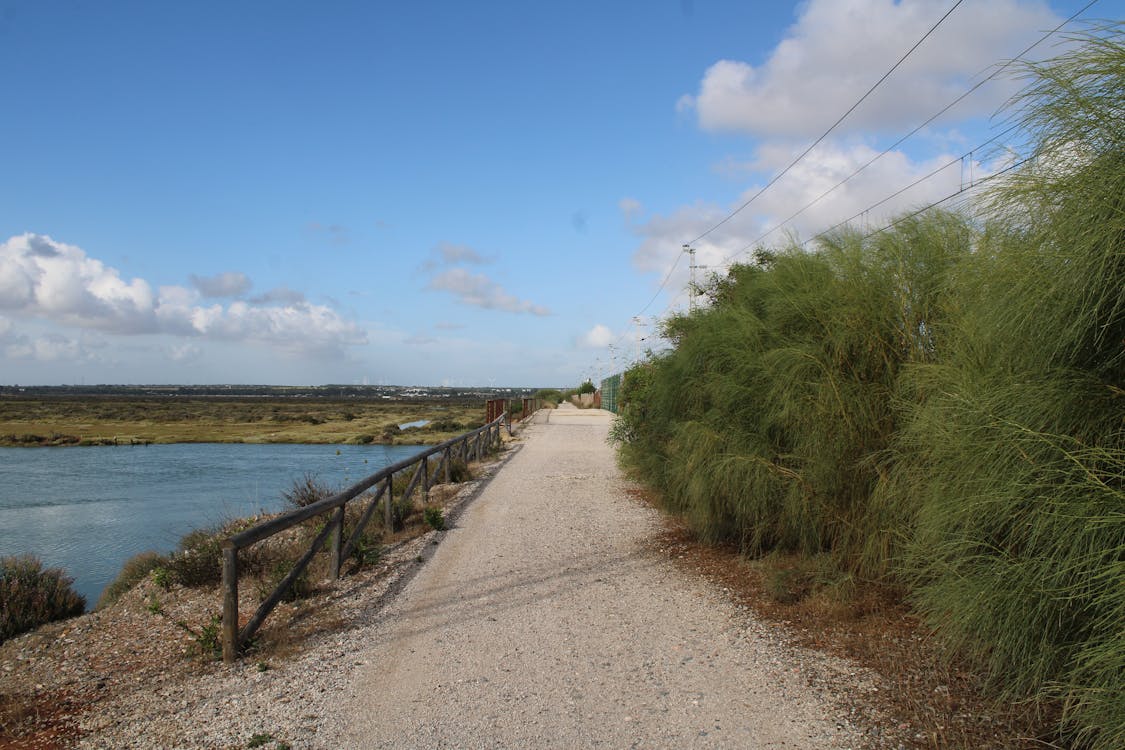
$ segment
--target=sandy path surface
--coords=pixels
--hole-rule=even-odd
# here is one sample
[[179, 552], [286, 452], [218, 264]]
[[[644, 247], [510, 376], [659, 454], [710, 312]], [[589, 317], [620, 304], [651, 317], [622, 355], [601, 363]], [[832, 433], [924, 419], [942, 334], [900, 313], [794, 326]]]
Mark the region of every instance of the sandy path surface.
[[315, 744], [331, 747], [459, 748], [612, 747], [824, 748], [861, 746], [858, 733], [829, 698], [847, 687], [849, 665], [819, 654], [799, 653], [703, 581], [689, 577], [644, 544], [659, 528], [655, 512], [630, 498], [606, 440], [609, 413], [560, 409], [540, 414], [517, 452], [449, 531], [431, 558], [381, 616], [342, 696], [336, 716], [328, 719]]

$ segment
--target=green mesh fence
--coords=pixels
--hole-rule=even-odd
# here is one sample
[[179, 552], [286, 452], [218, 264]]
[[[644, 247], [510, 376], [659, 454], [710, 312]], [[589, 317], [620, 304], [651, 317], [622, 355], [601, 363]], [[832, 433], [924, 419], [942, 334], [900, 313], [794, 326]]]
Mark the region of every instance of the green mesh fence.
[[622, 379], [622, 374], [616, 374], [603, 379], [600, 384], [601, 398], [601, 408], [612, 412], [616, 414], [618, 411], [618, 396]]

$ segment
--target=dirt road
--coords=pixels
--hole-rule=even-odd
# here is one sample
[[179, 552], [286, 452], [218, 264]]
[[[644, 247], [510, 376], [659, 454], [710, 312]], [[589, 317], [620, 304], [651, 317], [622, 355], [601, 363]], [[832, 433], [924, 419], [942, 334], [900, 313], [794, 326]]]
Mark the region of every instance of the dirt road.
[[828, 657], [796, 650], [705, 582], [687, 576], [645, 545], [659, 527], [656, 512], [629, 497], [606, 437], [611, 415], [602, 411], [561, 409], [539, 414], [510, 461], [447, 533], [432, 557], [383, 614], [365, 653], [360, 653], [337, 714], [316, 741], [326, 747], [463, 748], [608, 747], [683, 748], [813, 748], [861, 746], [860, 734], [832, 703], [829, 693], [846, 689], [850, 665]]

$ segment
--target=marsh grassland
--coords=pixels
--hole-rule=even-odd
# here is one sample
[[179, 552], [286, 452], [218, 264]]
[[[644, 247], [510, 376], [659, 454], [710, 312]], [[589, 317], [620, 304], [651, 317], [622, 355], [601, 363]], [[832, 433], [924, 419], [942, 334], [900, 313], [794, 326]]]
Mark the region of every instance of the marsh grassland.
[[[440, 442], [484, 423], [484, 405], [476, 400], [417, 401], [378, 399], [348, 399], [344, 400], [243, 397], [228, 398], [220, 397], [72, 397], [0, 398], [0, 446], [92, 445], [150, 443], [215, 442], [345, 444], [423, 444]], [[400, 429], [400, 425], [427, 420], [425, 426]]]

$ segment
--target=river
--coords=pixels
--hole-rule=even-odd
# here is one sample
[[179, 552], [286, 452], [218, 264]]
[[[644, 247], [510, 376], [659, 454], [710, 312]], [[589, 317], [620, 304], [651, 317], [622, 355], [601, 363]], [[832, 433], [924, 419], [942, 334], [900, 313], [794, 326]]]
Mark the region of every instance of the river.
[[309, 471], [332, 488], [340, 488], [423, 450], [423, 446], [251, 444], [175, 444], [127, 447], [0, 448], [0, 556], [28, 553], [37, 555], [47, 567], [62, 567], [75, 581], [74, 586], [92, 608], [104, 587], [115, 578], [125, 560], [143, 550], [171, 551], [186, 532], [233, 518], [284, 509], [281, 493]]

